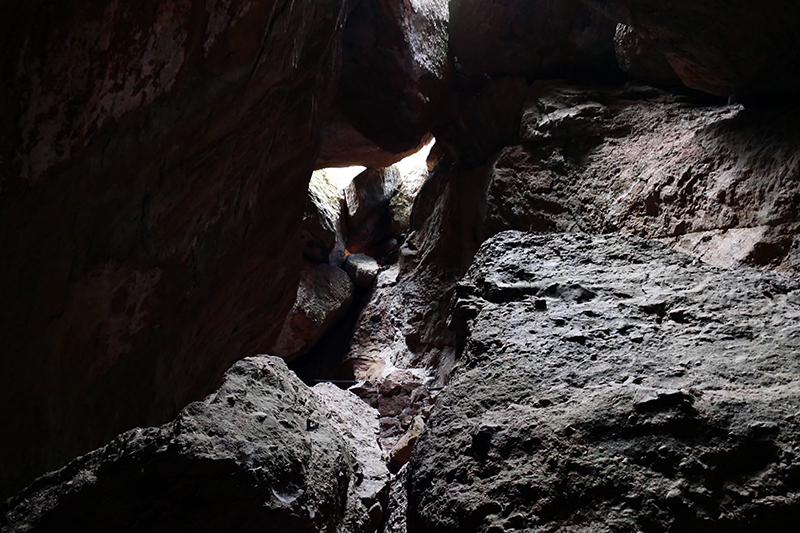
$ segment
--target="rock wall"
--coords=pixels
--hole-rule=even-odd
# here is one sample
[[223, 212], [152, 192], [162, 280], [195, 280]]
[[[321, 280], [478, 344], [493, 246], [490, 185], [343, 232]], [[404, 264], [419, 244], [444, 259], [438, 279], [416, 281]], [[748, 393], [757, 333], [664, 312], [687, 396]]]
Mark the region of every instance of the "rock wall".
[[160, 423], [174, 416], [183, 405], [210, 392], [231, 362], [270, 346], [294, 298], [301, 261], [299, 233], [306, 189], [318, 148], [318, 128], [333, 96], [341, 55], [341, 31], [349, 6], [344, 2], [147, 0], [136, 5], [115, 1], [16, 3], [8, 7], [13, 26], [3, 24], [0, 167], [0, 340], [4, 351], [0, 366], [0, 424], [6, 437], [1, 444], [0, 495], [5, 496], [35, 476], [103, 443], [129, 427]]
[[467, 333], [464, 353], [454, 377], [434, 409], [408, 466], [408, 532], [651, 531], [745, 532], [790, 530], [800, 515], [797, 454], [800, 438], [795, 420], [800, 404], [800, 369], [796, 356], [800, 347], [800, 284], [778, 275], [749, 269], [727, 270], [707, 266], [660, 243], [628, 236], [534, 235], [511, 231], [500, 234], [484, 243], [465, 279], [458, 285], [454, 315]]
[[769, 0], [755, 4], [746, 0], [697, 2], [686, 0], [666, 3], [658, 0], [581, 0], [619, 22], [629, 25], [642, 37], [649, 41], [667, 56], [668, 60], [685, 84], [696, 89], [720, 95], [771, 95], [796, 93], [800, 87], [799, 67], [800, 51], [797, 45], [797, 35], [800, 28], [800, 6], [790, 0]]
[[501, 230], [516, 229], [541, 233], [559, 232], [624, 233], [662, 239], [715, 265], [730, 267], [744, 265], [773, 268], [795, 277], [800, 270], [798, 231], [800, 227], [800, 139], [795, 125], [798, 109], [795, 105], [778, 109], [747, 109], [649, 88], [620, 89], [565, 85], [559, 82], [537, 82], [530, 87], [520, 122], [520, 143], [502, 148], [487, 164], [470, 170], [461, 164], [443, 162], [422, 187], [412, 213], [411, 233], [401, 251], [400, 266], [368, 305], [355, 332], [349, 359], [366, 374], [386, 360], [400, 367], [439, 368], [438, 381], [443, 382], [453, 362], [456, 333], [447, 326], [453, 287], [466, 271], [481, 243]]

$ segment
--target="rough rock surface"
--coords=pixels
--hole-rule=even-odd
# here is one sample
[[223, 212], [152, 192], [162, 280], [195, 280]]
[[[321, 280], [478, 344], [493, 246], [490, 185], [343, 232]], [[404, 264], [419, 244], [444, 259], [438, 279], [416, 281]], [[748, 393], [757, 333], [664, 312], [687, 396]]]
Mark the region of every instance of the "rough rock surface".
[[391, 480], [389, 491], [388, 511], [384, 518], [384, 522], [382, 526], [381, 533], [407, 533], [407, 521], [406, 516], [408, 499], [406, 489], [408, 466], [403, 466]]
[[423, 430], [425, 425], [424, 417], [420, 415], [416, 415], [411, 425], [407, 431], [397, 442], [389, 453], [391, 466], [397, 470], [404, 466], [410, 458], [416, 442]]
[[291, 0], [245, 1], [146, 0], [138, 3], [91, 0], [82, 2], [4, 2], [0, 27], [2, 77], [0, 96], [0, 304], [0, 426], [6, 438], [0, 439], [0, 497], [9, 495], [40, 474], [105, 443], [131, 426], [159, 424], [175, 416], [180, 408], [214, 390], [225, 368], [238, 358], [261, 351], [274, 342], [285, 314], [292, 304], [300, 268], [299, 230], [308, 180], [316, 158], [318, 125], [330, 105], [341, 52], [341, 31], [349, 6], [342, 0], [297, 3]]
[[295, 302], [291, 310], [287, 315], [277, 340], [270, 352], [289, 361], [305, 353], [346, 313], [353, 301], [355, 287], [350, 277], [343, 269], [331, 265], [306, 261], [303, 268]]
[[183, 531], [211, 532], [228, 531], [314, 532], [355, 531], [359, 529], [342, 529], [349, 498], [357, 497], [358, 484], [347, 435], [344, 439], [325, 404], [275, 357], [259, 356], [238, 361], [226, 374], [219, 390], [204, 400], [187, 405], [175, 421], [160, 427], [137, 429], [122, 434], [105, 447], [78, 458], [64, 468], [43, 477], [3, 505], [1, 518], [4, 532], [86, 531], [106, 532]]
[[361, 0], [349, 16], [345, 30], [341, 81], [337, 94], [337, 105], [351, 124], [366, 137], [385, 150], [396, 153], [403, 152], [417, 146], [433, 124], [443, 112], [452, 83], [452, 61], [448, 51], [449, 0], [411, 0], [400, 2], [393, 0]]
[[708, 1], [682, 0], [667, 2], [659, 0], [581, 0], [620, 22], [630, 26], [641, 36], [651, 42], [665, 54], [677, 73], [688, 86], [721, 95], [757, 93], [796, 93], [800, 88], [800, 49], [797, 45], [797, 36], [800, 31], [800, 5], [790, 0], [767, 0], [755, 3], [747, 0], [712, 0]]
[[350, 480], [350, 496], [342, 533], [373, 533], [378, 529], [387, 507], [390, 476], [385, 455], [378, 442], [379, 431], [378, 412], [352, 393], [341, 389], [330, 383], [319, 383], [311, 389], [329, 411], [329, 422], [344, 437], [350, 448], [354, 473]]
[[390, 203], [400, 181], [400, 173], [395, 166], [379, 169], [367, 169], [355, 177], [345, 189], [345, 221], [347, 250], [353, 253], [360, 253], [369, 251], [385, 239], [391, 237], [391, 220]]
[[337, 266], [341, 264], [344, 259], [345, 251], [345, 241], [342, 216], [344, 207], [344, 196], [342, 192], [332, 181], [324, 170], [315, 170], [311, 176], [300, 238], [303, 242], [303, 254], [306, 258], [316, 262], [329, 263]]
[[362, 254], [349, 254], [343, 265], [343, 269], [350, 277], [357, 287], [368, 288], [375, 280], [379, 272], [379, 266], [376, 260], [369, 256]]
[[539, 82], [531, 88], [521, 122], [523, 144], [504, 147], [486, 166], [470, 169], [443, 161], [421, 188], [412, 211], [410, 234], [401, 250], [399, 268], [383, 272], [355, 330], [348, 359], [366, 373], [387, 364], [403, 368], [436, 368], [437, 381], [444, 384], [454, 357], [455, 333], [447, 328], [450, 297], [457, 280], [465, 273], [482, 241], [503, 230], [514, 229], [537, 232], [582, 231], [589, 233], [621, 232], [662, 239], [715, 265], [726, 266], [748, 265], [774, 268], [796, 276], [800, 265], [800, 137], [795, 126], [800, 117], [799, 107], [751, 109], [715, 104], [650, 88], [598, 89]]
[[520, 2], [497, 0], [460, 0], [450, 4], [450, 46], [456, 58], [458, 71], [473, 75], [485, 74], [496, 75], [521, 74], [534, 78], [600, 75], [606, 77], [617, 71], [614, 55], [614, 42], [615, 22], [577, 0], [528, 0]]
[[622, 24], [618, 24], [614, 38], [616, 56], [620, 68], [633, 79], [647, 84], [664, 85], [680, 85], [682, 82], [664, 54], [657, 49], [648, 41], [642, 38], [629, 26]]
[[383, 150], [367, 139], [359, 132], [341, 115], [334, 113], [325, 123], [322, 129], [322, 143], [316, 165], [318, 169], [333, 167], [362, 166], [369, 168], [383, 168], [388, 167], [421, 149], [428, 142], [428, 138], [424, 137], [420, 144], [400, 153], [394, 153]]
[[508, 231], [484, 243], [460, 288], [453, 316], [469, 332], [458, 371], [436, 406], [409, 464], [409, 532], [556, 532], [686, 531], [709, 532], [789, 531], [800, 518], [800, 424], [800, 284], [787, 277], [751, 269], [725, 270], [703, 264], [660, 243], [628, 236], [534, 235]]

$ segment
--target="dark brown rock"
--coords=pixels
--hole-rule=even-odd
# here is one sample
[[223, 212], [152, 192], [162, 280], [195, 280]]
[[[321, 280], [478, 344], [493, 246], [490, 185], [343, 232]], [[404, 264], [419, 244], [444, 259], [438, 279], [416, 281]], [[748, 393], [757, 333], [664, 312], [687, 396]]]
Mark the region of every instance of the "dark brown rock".
[[638, 34], [664, 53], [684, 83], [690, 87], [720, 95], [759, 93], [796, 93], [800, 87], [800, 48], [797, 44], [797, 36], [800, 31], [800, 5], [790, 0], [771, 0], [755, 3], [744, 0], [715, 0], [702, 2], [683, 0], [668, 3], [656, 0], [582, 0], [616, 20], [632, 27]]
[[316, 158], [318, 123], [331, 101], [347, 5], [341, 0], [301, 3], [280, 0], [238, 1], [150, 0], [136, 3], [96, 1], [17, 3], [12, 17], [2, 19], [0, 127], [0, 321], [0, 426], [7, 437], [1, 441], [0, 497], [17, 490], [34, 477], [100, 445], [132, 426], [158, 424], [175, 416], [182, 406], [214, 390], [225, 368], [239, 358], [269, 347], [294, 299], [300, 268], [300, 225], [307, 184]]
[[530, 0], [519, 2], [510, 2], [499, 0], [462, 0], [450, 3], [450, 44], [460, 71], [470, 75], [488, 74], [493, 75], [523, 74], [533, 78], [611, 76], [617, 72], [614, 56], [614, 38], [615, 23], [577, 0]]
[[418, 145], [445, 108], [452, 83], [452, 62], [448, 50], [448, 0], [414, 0], [403, 2], [391, 0], [362, 0], [350, 15], [345, 30], [342, 75], [337, 95], [337, 103], [347, 119], [357, 130], [384, 150], [395, 153], [404, 152]]
[[383, 168], [388, 167], [422, 149], [429, 141], [430, 137], [426, 135], [418, 145], [399, 153], [388, 152], [380, 148], [361, 134], [340, 114], [335, 114], [325, 122], [322, 131], [322, 143], [316, 164], [316, 168], [359, 166], [370, 168]]
[[[191, 531], [198, 532], [240, 531], [303, 532], [341, 531], [346, 522], [352, 526], [348, 531], [361, 531], [365, 516], [348, 512], [362, 504], [354, 457], [365, 454], [364, 443], [340, 432], [336, 418], [322, 400], [289, 371], [280, 358], [259, 356], [242, 360], [227, 372], [219, 390], [204, 400], [187, 405], [175, 421], [160, 427], [134, 429], [119, 436], [105, 447], [78, 458], [60, 470], [46, 475], [3, 505], [0, 522], [4, 532], [82, 531], [89, 532]], [[361, 424], [371, 427], [365, 411]], [[384, 465], [382, 477], [388, 484], [388, 472]], [[371, 471], [365, 483], [375, 484]], [[378, 449], [373, 433], [372, 449]]]
[[[800, 368], [799, 283], [774, 273], [746, 269], [726, 270], [705, 265], [662, 244], [629, 236], [534, 235], [511, 231], [498, 234], [483, 245], [464, 281], [459, 284], [455, 312], [468, 334], [457, 372], [439, 399], [408, 465], [408, 532], [552, 532], [687, 531], [708, 533], [790, 531], [800, 516], [799, 446]], [[535, 308], [537, 299], [547, 299], [547, 310]]]
[[683, 84], [664, 54], [657, 49], [649, 42], [642, 38], [629, 26], [618, 23], [614, 39], [617, 60], [621, 69], [633, 79], [645, 83], [659, 85], [678, 85]]

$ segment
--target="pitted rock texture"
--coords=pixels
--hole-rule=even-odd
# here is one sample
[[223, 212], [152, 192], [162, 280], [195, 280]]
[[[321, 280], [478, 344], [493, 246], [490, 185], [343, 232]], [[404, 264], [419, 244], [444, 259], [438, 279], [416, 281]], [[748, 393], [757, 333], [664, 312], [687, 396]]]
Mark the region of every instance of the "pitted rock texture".
[[382, 273], [356, 328], [348, 358], [358, 369], [378, 367], [381, 359], [401, 368], [434, 368], [439, 385], [445, 382], [453, 363], [456, 336], [447, 326], [450, 299], [457, 280], [466, 272], [481, 243], [498, 232], [513, 229], [543, 233], [578, 230], [589, 233], [630, 233], [663, 240], [712, 264], [729, 267], [743, 265], [772, 268], [796, 277], [800, 271], [800, 137], [795, 126], [800, 117], [797, 106], [750, 109], [699, 100], [694, 96], [660, 91], [649, 87], [595, 88], [565, 85], [559, 82], [539, 82], [530, 87], [520, 122], [522, 143], [504, 147], [484, 166], [471, 169], [449, 159], [441, 161], [421, 188], [412, 211], [409, 235], [401, 249], [399, 268]]
[[59, 471], [47, 474], [2, 506], [1, 524], [3, 532], [117, 531], [121, 532], [170, 531], [216, 532], [228, 530], [286, 532], [350, 532], [358, 529], [342, 529], [349, 498], [358, 498], [353, 489], [357, 485], [351, 447], [340, 432], [325, 404], [275, 357], [259, 356], [241, 360], [227, 372], [219, 390], [204, 400], [187, 405], [176, 420], [160, 427], [135, 429], [121, 435], [104, 447], [78, 458]]
[[457, 372], [437, 404], [409, 462], [409, 532], [613, 532], [634, 531], [751, 532], [791, 530], [800, 518], [800, 454], [800, 284], [786, 277], [746, 268], [727, 270], [708, 266], [663, 244], [630, 236], [535, 235], [511, 231], [495, 236], [482, 246], [466, 278], [459, 284], [453, 319], [461, 321], [467, 336]]
[[379, 428], [378, 411], [368, 405], [353, 393], [342, 389], [330, 383], [319, 383], [311, 389], [328, 410], [330, 423], [346, 440], [350, 449], [354, 473], [350, 480], [350, 495], [342, 533], [374, 533], [378, 528], [387, 510], [390, 485], [390, 475], [387, 465], [387, 458], [379, 443]]
[[406, 518], [408, 501], [406, 488], [408, 467], [404, 465], [392, 479], [390, 485], [388, 508], [388, 512], [382, 525], [381, 533], [407, 533], [407, 520]]
[[767, 0], [756, 3], [745, 0], [712, 0], [701, 2], [686, 0], [667, 2], [656, 0], [582, 0], [619, 22], [629, 25], [642, 37], [664, 52], [677, 73], [688, 86], [718, 95], [796, 93], [800, 88], [800, 49], [797, 45], [797, 36], [800, 31], [800, 5], [791, 0]]
[[93, 0], [82, 2], [12, 2], [3, 5], [0, 98], [0, 341], [0, 425], [10, 438], [0, 439], [0, 497], [12, 494], [37, 476], [111, 440], [116, 434], [136, 426], [158, 425], [174, 417], [182, 407], [214, 390], [226, 368], [240, 357], [265, 350], [276, 340], [283, 318], [294, 300], [301, 260], [299, 235], [308, 180], [316, 158], [318, 130], [332, 98], [341, 55], [341, 30], [350, 6], [341, 0], [296, 3], [291, 0], [146, 0], [140, 3]]
[[529, 0], [521, 2], [511, 2], [500, 0], [459, 0], [450, 3], [450, 43], [459, 71], [471, 75], [497, 75], [520, 74], [531, 78], [600, 76], [611, 77], [618, 72], [614, 57], [614, 35], [616, 23], [577, 0]]
[[305, 261], [303, 268], [295, 302], [291, 310], [287, 315], [277, 340], [270, 352], [289, 361], [302, 355], [312, 348], [316, 343], [348, 310], [353, 302], [355, 287], [348, 274], [340, 268], [329, 264]]

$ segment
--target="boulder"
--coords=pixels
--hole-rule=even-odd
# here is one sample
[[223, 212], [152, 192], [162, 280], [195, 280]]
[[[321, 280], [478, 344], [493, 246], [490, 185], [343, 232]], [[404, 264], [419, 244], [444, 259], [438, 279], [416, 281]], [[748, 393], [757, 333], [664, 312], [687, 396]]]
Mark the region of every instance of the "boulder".
[[614, 39], [616, 56], [621, 70], [634, 80], [655, 85], [678, 85], [683, 84], [664, 54], [657, 49], [649, 42], [641, 37], [629, 26], [618, 23]]
[[350, 493], [354, 496], [349, 499], [342, 533], [374, 533], [378, 528], [387, 509], [390, 476], [385, 455], [379, 444], [379, 426], [377, 410], [368, 405], [351, 392], [343, 390], [330, 383], [321, 383], [314, 386], [312, 391], [329, 411], [329, 422], [344, 437], [350, 448], [354, 474], [350, 480]]
[[308, 260], [340, 266], [344, 259], [345, 251], [345, 245], [342, 215], [344, 206], [344, 196], [342, 191], [328, 176], [324, 170], [315, 170], [311, 176], [306, 203], [301, 234], [301, 238], [303, 242], [303, 254]]
[[521, 111], [528, 92], [528, 82], [523, 76], [504, 76], [491, 79], [482, 77], [464, 82], [459, 86], [459, 92], [454, 96], [453, 113], [437, 125], [434, 133], [444, 152], [464, 168], [473, 168], [484, 164], [496, 151], [505, 146], [519, 142], [519, 124]]
[[316, 168], [320, 169], [332, 167], [363, 166], [369, 168], [383, 168], [388, 167], [422, 149], [429, 141], [428, 137], [423, 137], [419, 145], [399, 153], [390, 152], [383, 150], [356, 130], [340, 113], [334, 113], [325, 123], [322, 129], [322, 143], [316, 163]]
[[425, 423], [423, 416], [418, 415], [414, 418], [413, 422], [407, 431], [396, 443], [389, 453], [391, 466], [397, 471], [406, 464], [410, 458], [415, 444], [420, 435], [424, 429]]
[[785, 0], [771, 0], [755, 3], [744, 0], [714, 0], [702, 2], [682, 0], [667, 3], [657, 0], [581, 0], [617, 21], [630, 26], [638, 34], [663, 52], [684, 83], [690, 87], [719, 95], [778, 94], [796, 94], [800, 87], [800, 49], [797, 45], [797, 36], [800, 31], [800, 4]]
[[354, 178], [345, 190], [345, 199], [346, 207], [345, 214], [346, 236], [347, 249], [352, 253], [361, 253], [369, 250], [391, 235], [391, 224], [390, 203], [400, 180], [400, 174], [396, 166], [382, 169], [367, 169]]
[[342, 61], [342, 75], [336, 98], [337, 105], [349, 122], [368, 139], [384, 150], [394, 153], [401, 153], [417, 146], [436, 120], [446, 112], [453, 79], [452, 60], [448, 51], [449, 0], [413, 0], [402, 2], [391, 0], [361, 0], [349, 16], [344, 31], [344, 45]]
[[308, 532], [361, 531], [344, 528], [347, 509], [361, 500], [353, 456], [362, 457], [347, 443], [353, 435], [343, 435], [337, 426], [336, 415], [276, 357], [258, 356], [241, 360], [226, 373], [220, 389], [205, 400], [188, 405], [174, 421], [160, 427], [140, 428], [122, 434], [106, 446], [74, 460], [65, 467], [41, 478], [2, 506], [2, 529], [9, 532], [40, 532], [72, 530], [85, 532], [184, 531], [204, 532], [235, 531]]
[[392, 479], [390, 485], [388, 512], [382, 526], [381, 533], [407, 533], [407, 522], [406, 518], [407, 508], [407, 493], [406, 488], [408, 467], [404, 465]]
[[314, 165], [321, 119], [330, 107], [341, 56], [342, 28], [350, 6], [343, 0], [297, 3], [290, 0], [205, 2], [186, 0], [146, 0], [138, 3], [90, 0], [52, 3], [7, 2], [0, 8], [3, 76], [0, 92], [0, 258], [0, 426], [7, 437], [0, 440], [0, 498], [17, 491], [37, 476], [110, 441], [118, 433], [136, 426], [158, 425], [174, 417], [183, 406], [215, 390], [225, 369], [238, 359], [273, 345], [294, 298], [300, 271], [300, 229], [309, 176]]
[[342, 268], [350, 277], [357, 287], [366, 288], [371, 286], [378, 274], [379, 270], [379, 266], [376, 260], [369, 256], [362, 254], [351, 254], [347, 256]]
[[745, 532], [790, 530], [800, 517], [800, 426], [795, 422], [800, 410], [800, 283], [776, 274], [749, 269], [726, 270], [705, 265], [660, 243], [622, 235], [590, 236], [583, 234], [537, 235], [508, 231], [484, 242], [466, 278], [458, 286], [453, 318], [465, 335], [458, 370], [438, 401], [411, 457], [408, 474], [408, 532], [547, 531], [662, 531]]
[[290, 361], [309, 351], [316, 343], [347, 311], [352, 303], [355, 287], [347, 273], [336, 266], [306, 261], [302, 271], [295, 304], [284, 320], [283, 326], [276, 342], [270, 351], [274, 354]]
[[498, 75], [521, 74], [530, 78], [612, 76], [618, 72], [614, 58], [614, 41], [615, 23], [611, 20], [577, 0], [530, 0], [519, 2], [511, 2], [500, 0], [461, 0], [450, 3], [450, 43], [459, 71], [469, 75]]

